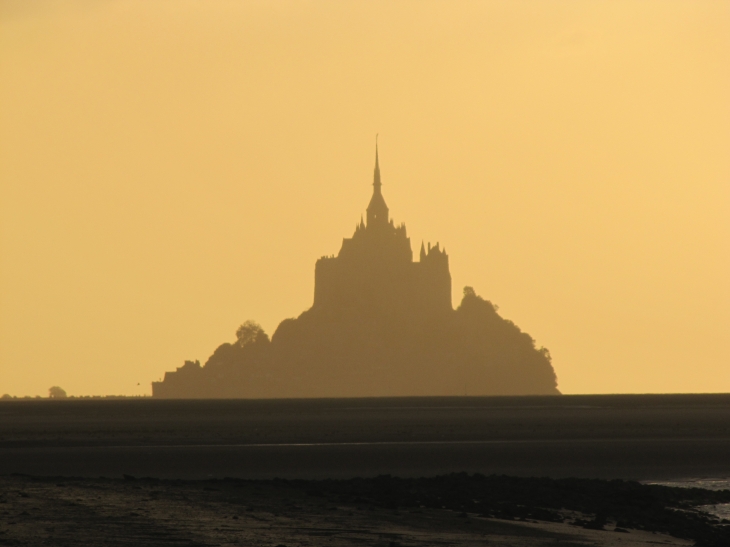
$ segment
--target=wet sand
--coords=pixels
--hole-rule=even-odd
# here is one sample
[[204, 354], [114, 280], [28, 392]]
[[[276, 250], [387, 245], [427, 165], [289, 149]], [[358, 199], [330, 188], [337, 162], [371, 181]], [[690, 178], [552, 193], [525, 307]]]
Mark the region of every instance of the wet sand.
[[438, 545], [521, 547], [627, 547], [690, 546], [692, 541], [636, 529], [615, 532], [616, 524], [608, 524], [605, 530], [592, 530], [573, 524], [580, 514], [572, 512], [564, 522], [517, 521], [489, 518], [444, 508], [386, 508], [361, 500], [355, 503], [330, 496], [313, 495], [291, 485], [269, 482], [261, 484], [238, 484], [229, 482], [89, 479], [36, 479], [20, 476], [0, 477], [0, 545], [109, 546], [133, 545], [140, 546], [172, 545], [199, 546], [228, 545], [278, 546], [339, 546], [422, 547]]
[[[602, 530], [586, 529], [578, 523], [596, 515], [566, 514], [564, 523], [533, 519], [514, 521], [437, 506], [394, 508], [330, 496], [318, 497], [275, 481], [242, 484], [212, 478], [265, 479], [319, 479], [369, 477], [385, 474], [404, 477], [433, 476], [460, 471], [524, 476], [673, 480], [692, 477], [730, 477], [730, 395], [692, 395], [684, 396], [598, 396], [252, 401], [248, 400], [184, 401], [140, 399], [120, 400], [0, 400], [0, 545], [341, 545], [423, 546], [428, 545], [572, 546], [645, 547], [660, 545], [690, 545], [694, 542], [634, 527], [622, 533], [611, 522]], [[158, 478], [122, 480], [123, 475]]]
[[528, 476], [613, 478], [648, 480], [667, 480], [694, 477], [730, 477], [730, 395], [659, 395], [643, 396], [486, 397], [315, 400], [198, 400], [184, 401], [141, 399], [117, 400], [26, 400], [0, 401], [0, 474], [19, 473], [95, 477], [143, 476], [192, 479], [215, 477], [264, 478], [342, 478], [388, 474], [403, 476], [429, 476], [460, 471]]

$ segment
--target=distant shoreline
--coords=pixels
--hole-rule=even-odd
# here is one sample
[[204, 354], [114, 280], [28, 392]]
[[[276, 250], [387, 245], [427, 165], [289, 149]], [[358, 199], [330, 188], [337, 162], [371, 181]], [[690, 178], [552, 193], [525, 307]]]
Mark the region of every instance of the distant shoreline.
[[573, 398], [590, 397], [604, 397], [608, 398], [627, 397], [699, 397], [730, 396], [730, 392], [682, 392], [660, 393], [607, 393], [603, 394], [587, 393], [561, 393], [553, 395], [478, 395], [394, 396], [333, 397], [291, 397], [263, 398], [225, 397], [177, 399], [171, 399], [157, 398], [150, 394], [138, 395], [71, 395], [61, 398], [51, 398], [47, 396], [21, 396], [9, 395], [0, 397], [0, 403], [9, 401], [48, 400], [60, 401], [77, 400], [123, 399], [134, 399], [177, 401], [288, 401], [331, 401], [354, 400], [395, 400], [424, 399], [428, 400], [451, 399], [517, 399], [551, 397]]

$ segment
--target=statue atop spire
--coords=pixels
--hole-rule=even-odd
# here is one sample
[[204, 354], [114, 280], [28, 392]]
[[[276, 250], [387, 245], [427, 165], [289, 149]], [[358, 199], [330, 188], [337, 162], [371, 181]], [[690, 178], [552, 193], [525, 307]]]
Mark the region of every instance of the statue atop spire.
[[377, 135], [376, 136], [376, 153], [374, 173], [374, 180], [373, 184], [374, 188], [373, 194], [367, 209], [367, 223], [368, 227], [374, 227], [380, 225], [388, 225], [388, 209], [381, 192], [381, 186], [382, 186], [380, 173], [378, 152]]
[[379, 193], [381, 185], [381, 181], [379, 164], [378, 151], [378, 136], [376, 133], [376, 153], [374, 173], [374, 180], [373, 185]]

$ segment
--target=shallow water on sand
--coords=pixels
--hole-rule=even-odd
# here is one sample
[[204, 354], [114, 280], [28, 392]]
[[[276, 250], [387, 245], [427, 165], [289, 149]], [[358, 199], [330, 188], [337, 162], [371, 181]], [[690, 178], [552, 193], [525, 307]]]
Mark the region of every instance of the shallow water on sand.
[[[730, 489], [730, 478], [703, 478], [655, 482], [647, 482], [647, 484], [655, 484], [674, 487], [693, 488], [701, 488], [709, 490], [726, 490]], [[698, 507], [700, 509], [721, 519], [725, 519], [730, 520], [730, 504], [719, 504]]]

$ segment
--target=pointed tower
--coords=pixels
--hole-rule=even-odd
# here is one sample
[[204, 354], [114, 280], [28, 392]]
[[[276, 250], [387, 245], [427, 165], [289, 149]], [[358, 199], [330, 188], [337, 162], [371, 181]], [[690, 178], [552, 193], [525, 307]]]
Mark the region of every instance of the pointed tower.
[[367, 209], [367, 227], [386, 226], [389, 220], [389, 211], [381, 192], [381, 181], [379, 165], [377, 139], [376, 137], [376, 154], [373, 185], [374, 187], [373, 194]]

